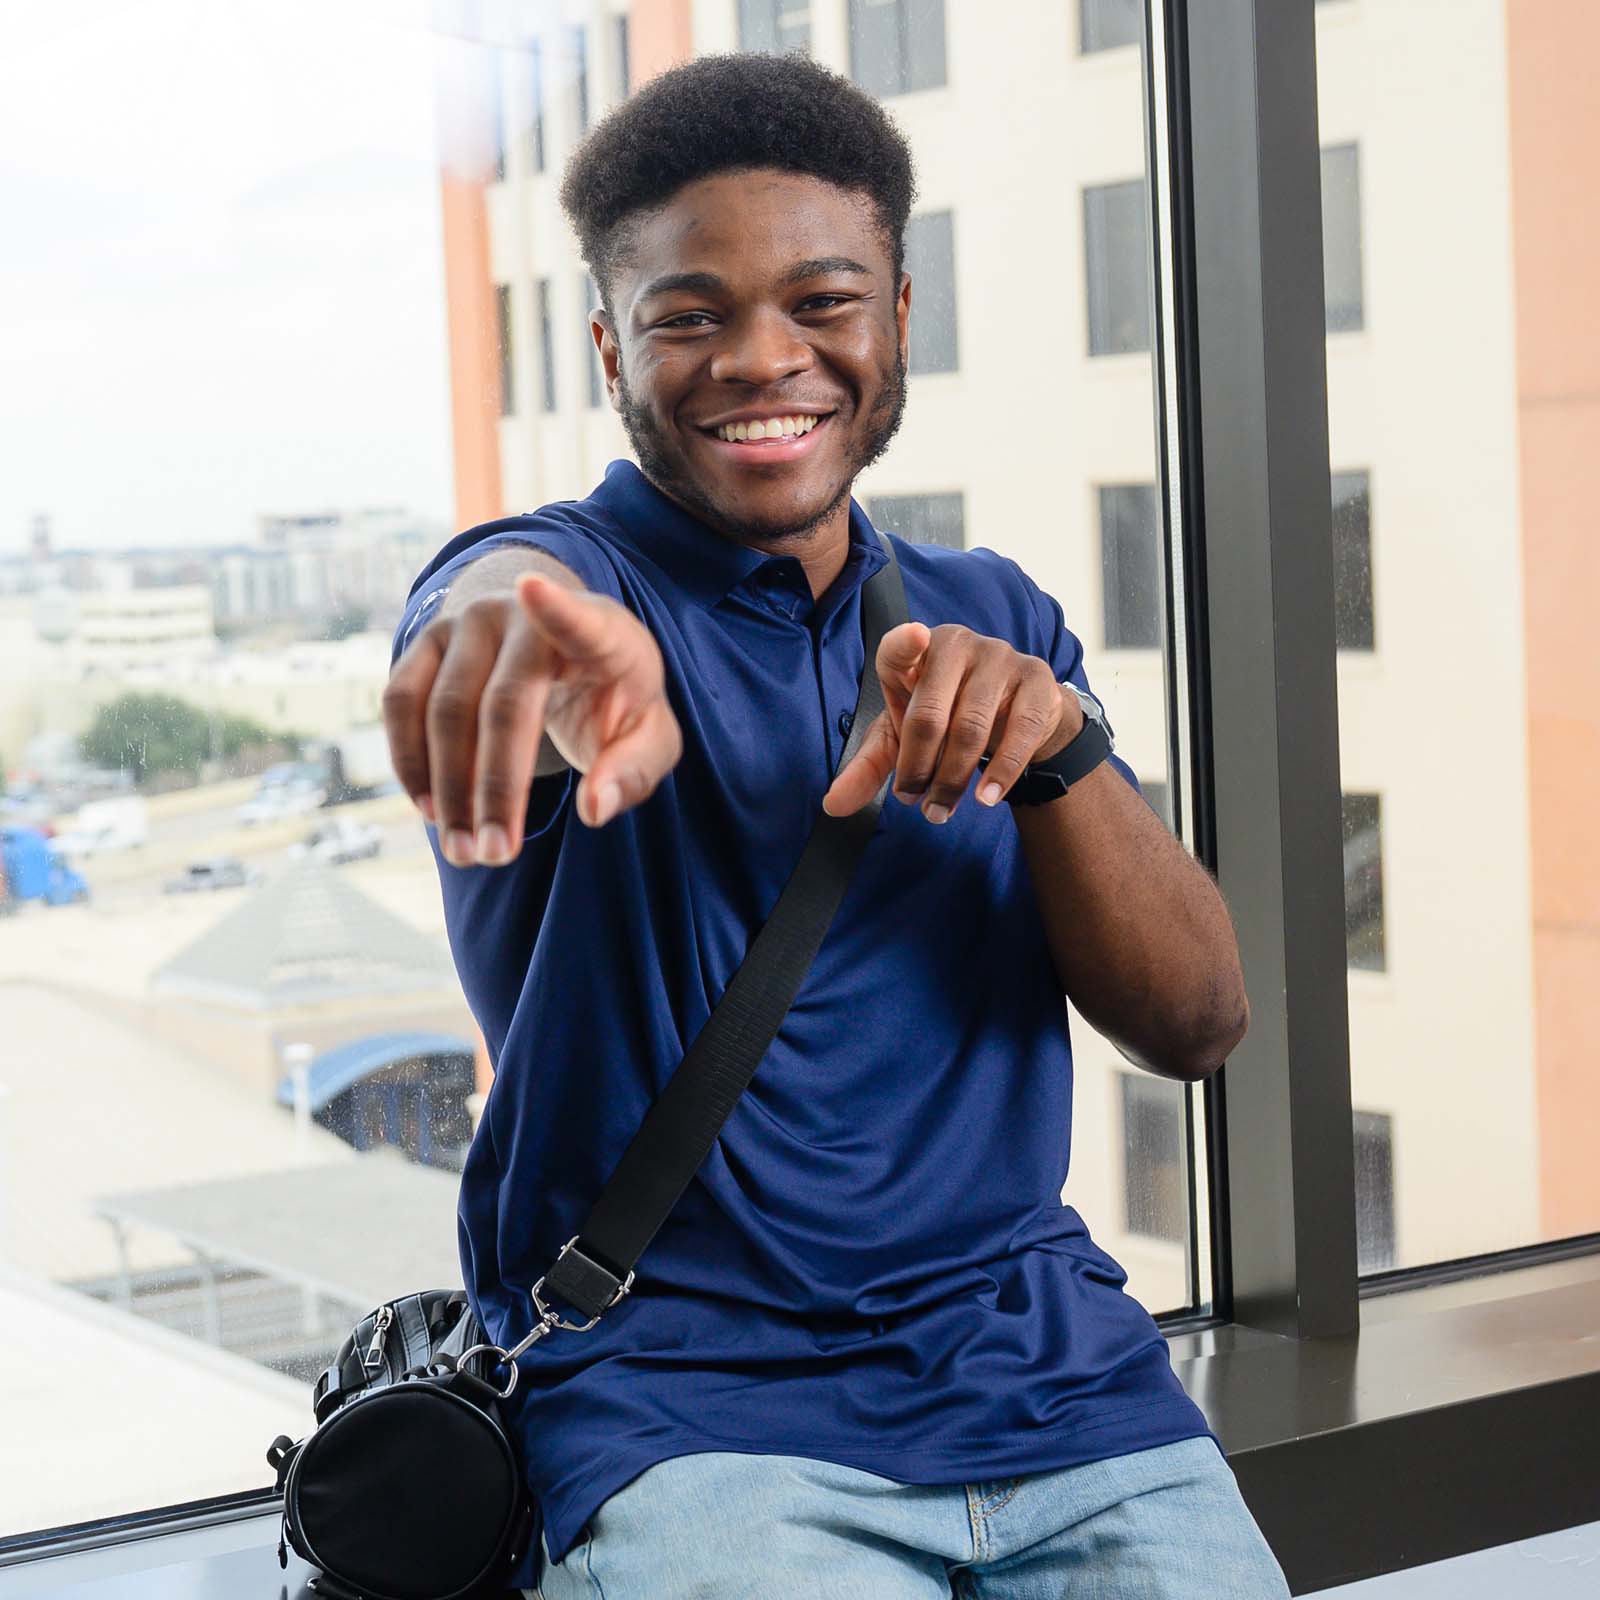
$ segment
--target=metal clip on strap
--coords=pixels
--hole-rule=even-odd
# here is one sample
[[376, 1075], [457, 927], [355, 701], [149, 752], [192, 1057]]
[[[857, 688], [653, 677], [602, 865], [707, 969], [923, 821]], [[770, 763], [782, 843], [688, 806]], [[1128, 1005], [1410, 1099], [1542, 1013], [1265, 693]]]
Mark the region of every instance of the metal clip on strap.
[[540, 1297], [539, 1290], [546, 1287], [591, 1319], [588, 1324], [576, 1327], [558, 1319], [555, 1325], [572, 1331], [585, 1331], [599, 1320], [600, 1315], [627, 1294], [635, 1280], [631, 1271], [624, 1280], [577, 1247], [580, 1234], [567, 1242], [549, 1271], [532, 1290], [533, 1301], [542, 1315], [548, 1310]]

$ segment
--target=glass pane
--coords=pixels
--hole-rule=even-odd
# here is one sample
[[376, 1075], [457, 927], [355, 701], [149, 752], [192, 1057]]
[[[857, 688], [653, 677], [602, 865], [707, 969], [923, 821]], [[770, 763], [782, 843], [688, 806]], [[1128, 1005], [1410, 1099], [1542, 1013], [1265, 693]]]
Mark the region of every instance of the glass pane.
[[1097, 356], [1150, 350], [1150, 293], [1142, 275], [1147, 269], [1149, 251], [1145, 183], [1142, 179], [1084, 189], [1084, 220], [1088, 291], [1087, 301], [1090, 353]]
[[[623, 37], [598, 10], [585, 32], [541, 2], [490, 9], [506, 26], [488, 40], [415, 26], [377, 5], [248, 0], [216, 8], [159, 0], [79, 27], [40, 7], [11, 19], [0, 78], [10, 295], [0, 314], [8, 468], [0, 477], [0, 798], [6, 894], [0, 906], [0, 1260], [16, 1321], [49, 1328], [99, 1379], [35, 1421], [27, 1381], [0, 1388], [0, 1411], [40, 1442], [42, 1470], [0, 1484], [0, 1536], [266, 1487], [266, 1443], [308, 1431], [308, 1388], [357, 1318], [393, 1294], [460, 1280], [455, 1195], [495, 1078], [450, 959], [434, 854], [391, 773], [380, 717], [392, 635], [412, 582], [452, 537], [478, 522], [589, 493], [629, 442], [597, 379], [585, 323], [594, 292], [554, 196], [579, 132], [621, 86]], [[917, 290], [906, 424], [854, 487], [863, 507], [934, 560], [998, 551], [1058, 602], [1147, 800], [1172, 827], [1157, 535], [1141, 69], [1137, 50], [1080, 61], [1064, 11], [1018, 17], [1005, 52], [975, 52], [948, 84], [944, 6], [856, 2], [834, 11], [779, 5], [777, 42], [845, 71], [865, 52], [920, 161], [927, 206], [907, 241]], [[1191, 1208], [1192, 1121], [1184, 1090], [1138, 1073], [1071, 1008], [1063, 1008], [1073, 1047], [1072, 1139], [1059, 1190], [1154, 1312], [1203, 1307], [1210, 1293]], [[1018, 263], [1056, 262], [1062, 313], [1029, 323], [1030, 359], [1016, 359]], [[648, 83], [671, 41], [632, 11], [628, 80]], [[738, 7], [691, 6], [698, 49], [736, 48]], [[1041, 206], [1037, 182], [994, 182], [994, 171], [1051, 175], [1057, 200]], [[126, 1438], [171, 1440], [127, 1469]], [[976, 166], [952, 158], [977, 129], [989, 153]]]
[[1142, 35], [1144, 8], [1139, 0], [1080, 0], [1080, 48], [1085, 54], [1138, 43]]
[[1360, 1253], [1363, 1270], [1411, 1267], [1600, 1230], [1600, 1168], [1592, 1153], [1600, 1103], [1593, 1063], [1600, 1013], [1600, 660], [1591, 643], [1600, 585], [1592, 509], [1600, 495], [1600, 339], [1591, 268], [1600, 239], [1600, 131], [1590, 65], [1600, 38], [1600, 11], [1480, 0], [1449, 8], [1449, 49], [1441, 50], [1440, 8], [1415, 0], [1317, 8], [1342, 780]]
[[911, 217], [905, 236], [905, 270], [911, 274], [916, 315], [912, 320], [908, 366], [914, 375], [956, 371], [958, 364], [958, 344], [953, 216], [949, 210]]

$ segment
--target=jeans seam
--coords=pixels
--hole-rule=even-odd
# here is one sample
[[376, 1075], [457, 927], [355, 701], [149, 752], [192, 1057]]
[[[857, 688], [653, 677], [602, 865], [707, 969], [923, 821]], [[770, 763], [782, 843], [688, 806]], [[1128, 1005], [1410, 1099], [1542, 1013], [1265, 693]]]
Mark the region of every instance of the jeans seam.
[[592, 1552], [594, 1541], [592, 1532], [583, 1545], [583, 1555], [584, 1573], [599, 1600], [605, 1600], [603, 1587], [593, 1569], [592, 1562]]
[[972, 1532], [974, 1552], [973, 1563], [981, 1563], [987, 1559], [987, 1533], [985, 1519], [972, 1485], [964, 1486], [968, 1505], [970, 1527]]
[[985, 1518], [992, 1515], [1011, 1501], [1020, 1490], [1021, 1478], [1010, 1480], [1010, 1488], [997, 1491], [997, 1496], [983, 1502], [978, 1509]]

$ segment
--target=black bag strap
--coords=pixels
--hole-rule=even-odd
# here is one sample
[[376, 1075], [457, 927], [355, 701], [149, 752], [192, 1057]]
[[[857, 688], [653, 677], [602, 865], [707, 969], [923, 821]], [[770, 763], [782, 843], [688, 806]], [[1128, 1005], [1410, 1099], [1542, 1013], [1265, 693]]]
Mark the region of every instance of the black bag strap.
[[[800, 859], [773, 910], [688, 1053], [650, 1109], [580, 1231], [532, 1293], [542, 1324], [583, 1332], [631, 1288], [634, 1267], [699, 1168], [777, 1034], [822, 943], [878, 819], [888, 788], [887, 779], [871, 802], [847, 818], [820, 813]], [[882, 636], [908, 619], [902, 577], [889, 539], [878, 534], [888, 562], [862, 586], [861, 615], [866, 660], [849, 737], [835, 775], [851, 760], [885, 703], [875, 664]], [[549, 1289], [591, 1320], [584, 1326], [561, 1321], [542, 1303], [540, 1289]]]

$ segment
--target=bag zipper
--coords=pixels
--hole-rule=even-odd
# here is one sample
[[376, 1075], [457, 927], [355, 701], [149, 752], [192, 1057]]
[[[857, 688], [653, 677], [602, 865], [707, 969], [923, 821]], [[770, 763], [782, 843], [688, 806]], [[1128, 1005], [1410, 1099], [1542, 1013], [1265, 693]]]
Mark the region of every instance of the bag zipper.
[[384, 1348], [387, 1335], [395, 1316], [393, 1304], [385, 1304], [378, 1309], [373, 1335], [362, 1362], [364, 1370], [371, 1372], [376, 1370], [382, 1366]]

